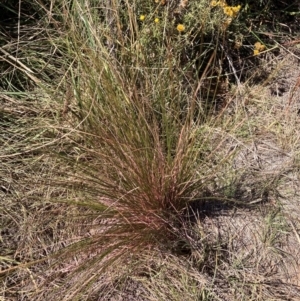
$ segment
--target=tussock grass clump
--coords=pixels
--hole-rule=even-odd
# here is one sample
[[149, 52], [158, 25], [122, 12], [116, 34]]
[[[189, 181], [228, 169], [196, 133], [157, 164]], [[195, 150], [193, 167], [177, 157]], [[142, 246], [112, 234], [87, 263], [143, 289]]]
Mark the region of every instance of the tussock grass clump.
[[[114, 40], [110, 50], [105, 35], [96, 26], [93, 11], [77, 3], [81, 18], [70, 19], [70, 24], [77, 24], [76, 28], [71, 25], [68, 43], [68, 54], [76, 62], [66, 76], [69, 80], [73, 92], [61, 126], [52, 125], [53, 129], [62, 140], [51, 149], [61, 148], [57, 160], [59, 173], [48, 180], [47, 184], [67, 187], [76, 191], [76, 197], [68, 198], [57, 197], [57, 201], [84, 207], [88, 216], [78, 216], [79, 220], [86, 219], [93, 224], [91, 234], [80, 238], [78, 242], [71, 244], [54, 255], [60, 265], [63, 257], [68, 261], [74, 256], [78, 257], [78, 262], [60, 288], [66, 295], [64, 300], [71, 300], [98, 281], [101, 274], [108, 270], [127, 265], [132, 260], [150, 250], [159, 249], [164, 252], [182, 253], [182, 247], [190, 252], [193, 247], [186, 232], [188, 203], [206, 196], [219, 171], [220, 163], [213, 163], [218, 149], [227, 136], [225, 132], [215, 130], [219, 117], [209, 119], [204, 113], [202, 100], [194, 93], [188, 93], [188, 89], [193, 91], [198, 90], [198, 85], [190, 83], [187, 89], [182, 83], [184, 75], [180, 61], [175, 61], [172, 55], [158, 58], [153, 65], [143, 50], [135, 47], [144, 37], [139, 31], [136, 18], [130, 17], [134, 28], [125, 41]], [[222, 165], [232, 156], [230, 151], [223, 159]], [[178, 37], [163, 42], [172, 44]], [[126, 59], [130, 52], [131, 60]]]

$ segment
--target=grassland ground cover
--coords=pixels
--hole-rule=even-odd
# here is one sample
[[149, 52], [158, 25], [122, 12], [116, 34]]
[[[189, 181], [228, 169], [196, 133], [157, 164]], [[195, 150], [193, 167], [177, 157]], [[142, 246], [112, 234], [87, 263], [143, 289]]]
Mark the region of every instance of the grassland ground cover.
[[300, 251], [299, 161], [300, 61], [299, 2], [271, 1], [168, 1], [36, 0], [2, 0], [0, 4], [0, 241], [0, 301], [38, 300], [103, 300], [107, 301], [126, 300], [300, 300]]

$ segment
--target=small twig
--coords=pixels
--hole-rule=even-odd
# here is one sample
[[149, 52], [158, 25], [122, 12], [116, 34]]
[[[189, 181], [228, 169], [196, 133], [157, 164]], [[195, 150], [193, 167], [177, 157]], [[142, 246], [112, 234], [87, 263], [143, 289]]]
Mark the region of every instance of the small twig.
[[223, 46], [221, 45], [220, 45], [222, 49], [224, 52], [229, 64], [232, 69], [234, 76], [238, 85], [239, 90], [240, 89], [240, 85], [241, 85], [239, 77], [237, 76], [237, 72], [234, 66], [231, 58], [225, 50]]
[[5, 50], [1, 47], [0, 46], [0, 51], [11, 60], [18, 64], [19, 65], [28, 72], [30, 73], [34, 73], [34, 72], [21, 62], [20, 61], [19, 59], [11, 55]]
[[289, 53], [296, 58], [300, 60], [300, 57], [296, 55], [291, 51], [285, 47], [281, 44], [280, 44], [276, 41], [274, 39], [274, 41], [277, 45], [279, 47], [283, 49]]
[[[18, 58], [14, 57], [11, 55], [1, 47], [0, 46], [0, 51], [6, 56], [2, 57], [5, 61], [6, 61], [11, 64], [11, 61], [15, 62], [14, 67], [22, 71], [23, 72], [36, 83], [40, 83], [41, 81], [33, 75], [30, 73], [35, 73], [20, 61]], [[6, 59], [9, 58], [10, 60]]]
[[2, 93], [4, 92], [0, 92], [0, 98], [4, 98], [6, 100], [11, 102], [15, 104], [18, 102], [16, 101], [12, 98], [4, 94]]
[[292, 40], [294, 41], [287, 42], [282, 45], [286, 46], [289, 46], [300, 43], [300, 39], [296, 39], [298, 40]]

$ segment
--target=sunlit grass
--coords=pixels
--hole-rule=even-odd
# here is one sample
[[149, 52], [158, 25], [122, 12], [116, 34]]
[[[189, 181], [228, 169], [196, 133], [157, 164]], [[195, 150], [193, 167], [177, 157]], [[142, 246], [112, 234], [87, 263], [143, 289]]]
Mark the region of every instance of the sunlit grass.
[[[291, 169], [292, 160], [286, 159], [284, 166], [268, 173], [259, 159], [261, 148], [257, 147], [259, 132], [275, 134], [278, 141], [293, 141], [287, 149], [295, 150], [298, 140], [294, 138], [284, 139], [271, 117], [275, 105], [266, 97], [261, 101], [263, 87], [257, 92], [246, 93], [247, 83], [241, 83], [228, 49], [235, 33], [230, 31], [230, 26], [237, 26], [244, 6], [217, 6], [208, 1], [181, 1], [176, 8], [164, 1], [105, 2], [78, 0], [71, 4], [67, 2], [36, 4], [41, 24], [45, 26], [40, 38], [24, 40], [20, 45], [18, 59], [10, 62], [9, 76], [17, 81], [11, 83], [4, 77], [1, 82], [4, 107], [2, 111], [0, 142], [5, 146], [0, 153], [1, 196], [6, 200], [1, 206], [1, 227], [6, 230], [0, 236], [1, 280], [4, 284], [0, 292], [6, 298], [17, 295], [18, 299], [31, 298], [38, 300], [104, 300], [115, 293], [121, 295], [136, 284], [141, 290], [143, 297], [152, 300], [181, 300], [183, 292], [187, 300], [222, 300], [222, 294], [228, 298], [266, 300], [272, 290], [262, 280], [273, 281], [272, 277], [257, 268], [277, 261], [281, 272], [295, 264], [294, 260], [284, 261], [280, 245], [289, 230], [276, 206], [277, 198], [272, 200], [269, 214], [259, 214], [256, 205], [268, 203], [270, 195], [276, 196], [278, 183], [284, 182], [285, 173]], [[230, 88], [229, 77], [236, 80]], [[231, 64], [222, 70], [224, 61]], [[260, 113], [269, 112], [265, 120]]]

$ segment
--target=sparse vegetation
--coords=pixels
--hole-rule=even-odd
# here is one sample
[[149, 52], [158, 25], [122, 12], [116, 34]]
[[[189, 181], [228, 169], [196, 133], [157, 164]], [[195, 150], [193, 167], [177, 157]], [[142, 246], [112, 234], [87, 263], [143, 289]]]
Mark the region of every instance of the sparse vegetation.
[[[254, 4], [249, 1], [233, 2], [199, 0], [166, 1], [38, 0], [1, 1], [1, 22], [0, 139], [2, 147], [0, 153], [0, 300], [189, 300], [300, 300], [299, 273], [300, 255], [298, 189], [299, 145], [298, 118], [299, 75], [294, 65], [299, 61], [297, 30], [294, 24], [300, 21], [297, 3], [264, 1]], [[281, 80], [288, 69], [291, 75], [289, 80]], [[279, 9], [284, 12], [281, 18], [274, 21]]]

